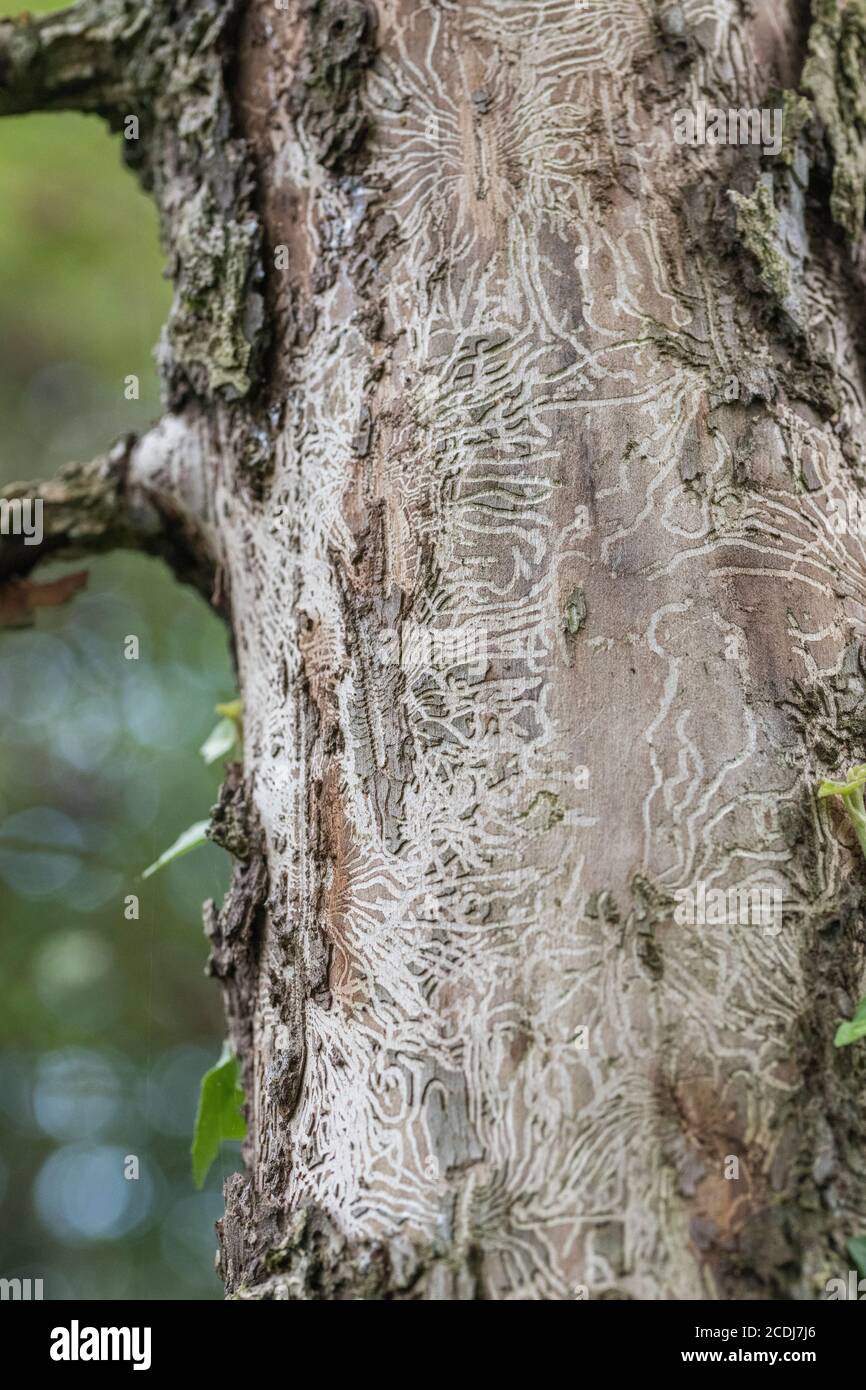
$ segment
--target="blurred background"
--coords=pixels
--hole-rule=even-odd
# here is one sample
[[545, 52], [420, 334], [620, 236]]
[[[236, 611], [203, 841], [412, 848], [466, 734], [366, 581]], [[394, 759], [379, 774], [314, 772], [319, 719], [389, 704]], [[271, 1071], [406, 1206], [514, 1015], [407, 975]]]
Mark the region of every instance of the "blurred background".
[[[201, 902], [226, 891], [228, 856], [207, 844], [142, 883], [141, 871], [214, 804], [222, 763], [206, 768], [197, 751], [216, 721], [212, 706], [235, 695], [224, 629], [194, 592], [179, 587], [155, 560], [119, 554], [91, 561], [88, 588], [65, 607], [39, 610], [33, 628], [0, 631], [0, 1132], [0, 1277], [43, 1278], [45, 1298], [221, 1298], [213, 1263], [223, 1178], [238, 1167], [238, 1145], [226, 1145], [201, 1194], [193, 1186], [188, 1155], [201, 1076], [219, 1055], [223, 1029], [219, 987], [202, 974], [208, 951], [201, 924]], [[160, 412], [152, 352], [169, 303], [154, 209], [121, 163], [119, 141], [96, 119], [62, 113], [0, 120], [0, 483], [47, 476], [63, 463], [100, 453], [121, 433], [146, 427]], [[124, 377], [139, 375], [140, 400], [125, 400]], [[126, 920], [123, 902], [134, 893], [140, 900], [139, 920]], [[124, 659], [124, 638], [138, 636], [140, 659]], [[123, 1176], [128, 1154], [140, 1160], [137, 1181]], [[40, 580], [83, 567], [75, 563], [40, 571]], [[16, 14], [21, 4], [0, 0], [0, 17]]]

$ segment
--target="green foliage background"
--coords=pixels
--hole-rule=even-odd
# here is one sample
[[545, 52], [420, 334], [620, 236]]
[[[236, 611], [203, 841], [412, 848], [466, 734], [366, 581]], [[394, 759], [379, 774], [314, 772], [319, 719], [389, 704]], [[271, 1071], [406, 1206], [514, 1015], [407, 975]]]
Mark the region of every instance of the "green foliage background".
[[[221, 768], [205, 768], [196, 751], [215, 721], [211, 707], [234, 694], [224, 631], [197, 595], [179, 588], [156, 562], [123, 554], [92, 561], [88, 589], [65, 608], [39, 611], [34, 628], [0, 632], [0, 976], [0, 1277], [43, 1278], [45, 1298], [219, 1298], [221, 1290], [213, 1270], [214, 1220], [221, 1210], [221, 1179], [237, 1165], [237, 1145], [225, 1146], [203, 1192], [194, 1189], [188, 1159], [200, 1076], [218, 1057], [223, 1028], [218, 988], [202, 975], [208, 949], [201, 930], [201, 900], [222, 895], [229, 875], [226, 856], [208, 845], [142, 883], [139, 872], [215, 801]], [[96, 119], [61, 113], [0, 121], [0, 441], [0, 482], [46, 476], [67, 460], [92, 457], [122, 432], [143, 428], [160, 413], [152, 353], [171, 295], [163, 274], [155, 210], [121, 163], [119, 141]], [[124, 376], [140, 376], [141, 400], [124, 400]], [[140, 919], [126, 921], [123, 900], [131, 893], [140, 898]], [[139, 636], [140, 660], [124, 660], [124, 637]], [[139, 1159], [138, 1181], [123, 1177], [128, 1155]], [[0, 0], [0, 17], [16, 13], [20, 6]], [[80, 566], [47, 569], [41, 578]]]

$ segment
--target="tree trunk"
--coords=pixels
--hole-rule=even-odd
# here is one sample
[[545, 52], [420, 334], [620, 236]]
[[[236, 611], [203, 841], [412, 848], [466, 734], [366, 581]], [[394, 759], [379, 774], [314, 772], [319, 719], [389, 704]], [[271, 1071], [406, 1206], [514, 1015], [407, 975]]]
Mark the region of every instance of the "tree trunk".
[[[231, 766], [212, 833], [238, 856], [227, 902], [205, 918], [248, 1098], [247, 1173], [228, 1182], [219, 1258], [229, 1295], [255, 1299], [819, 1298], [866, 1221], [865, 1065], [856, 1048], [833, 1051], [834, 1028], [864, 990], [864, 864], [840, 814], [818, 810], [815, 779], [866, 758], [866, 556], [863, 522], [866, 5], [861, 0], [708, 5], [591, 0], [251, 0], [245, 3], [91, 0], [57, 17], [0, 26], [0, 103], [7, 111], [72, 106], [141, 125], [124, 150], [157, 199], [177, 295], [161, 349], [167, 419], [86, 473], [92, 531], [84, 539], [57, 494], [40, 554], [76, 553], [94, 544], [143, 543], [209, 592], [230, 621], [246, 723], [243, 767]], [[676, 112], [708, 107], [784, 113], [782, 144], [676, 143]], [[685, 921], [679, 905], [718, 890], [777, 894], [782, 918]], [[3, 541], [0, 575], [21, 577], [36, 557]]]

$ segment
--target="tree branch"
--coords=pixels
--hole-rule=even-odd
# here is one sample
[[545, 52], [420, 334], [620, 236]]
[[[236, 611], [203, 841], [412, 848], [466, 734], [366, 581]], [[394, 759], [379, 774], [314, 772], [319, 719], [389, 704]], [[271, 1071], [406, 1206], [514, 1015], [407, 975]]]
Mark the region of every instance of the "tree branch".
[[119, 440], [108, 453], [84, 464], [70, 463], [45, 482], [17, 482], [0, 489], [0, 585], [25, 579], [39, 563], [56, 559], [75, 559], [116, 549], [133, 549], [163, 558], [179, 579], [194, 586], [210, 601], [218, 563], [215, 531], [208, 523], [203, 459], [196, 430], [180, 417], [168, 416], [138, 441], [132, 434]]
[[17, 18], [0, 22], [0, 115], [19, 114], [31, 111], [71, 109], [111, 115], [129, 105], [128, 59], [136, 40], [151, 21], [148, 4], [133, 5], [127, 0], [84, 0], [65, 10], [35, 17], [25, 13]]

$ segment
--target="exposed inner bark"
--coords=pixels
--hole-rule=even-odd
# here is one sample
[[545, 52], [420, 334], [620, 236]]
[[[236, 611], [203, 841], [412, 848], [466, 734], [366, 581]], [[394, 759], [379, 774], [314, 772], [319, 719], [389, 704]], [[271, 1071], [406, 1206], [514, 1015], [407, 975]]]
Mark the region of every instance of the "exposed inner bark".
[[[198, 412], [205, 495], [192, 510], [205, 518], [230, 604], [245, 711], [245, 769], [232, 768], [219, 819], [239, 861], [226, 905], [205, 916], [249, 1101], [248, 1174], [229, 1183], [220, 1257], [229, 1295], [244, 1298], [654, 1298], [818, 1298], [866, 1220], [865, 1063], [856, 1049], [833, 1052], [833, 1028], [863, 991], [865, 871], [840, 819], [817, 812], [815, 779], [865, 759], [864, 417], [862, 3], [775, 1], [742, 13], [697, 5], [545, 0], [345, 0], [249, 0], [234, 30], [150, 6], [151, 48], [206, 67], [218, 119], [182, 124], [191, 89], [180, 76], [167, 105], [143, 84], [145, 107], [161, 114], [146, 153], [179, 288], [165, 374], [169, 401]], [[673, 115], [702, 101], [716, 108], [784, 111], [783, 145], [677, 145]], [[676, 895], [769, 884], [784, 900], [781, 927], [679, 924]], [[205, 221], [187, 222], [188, 198], [202, 201]]]

